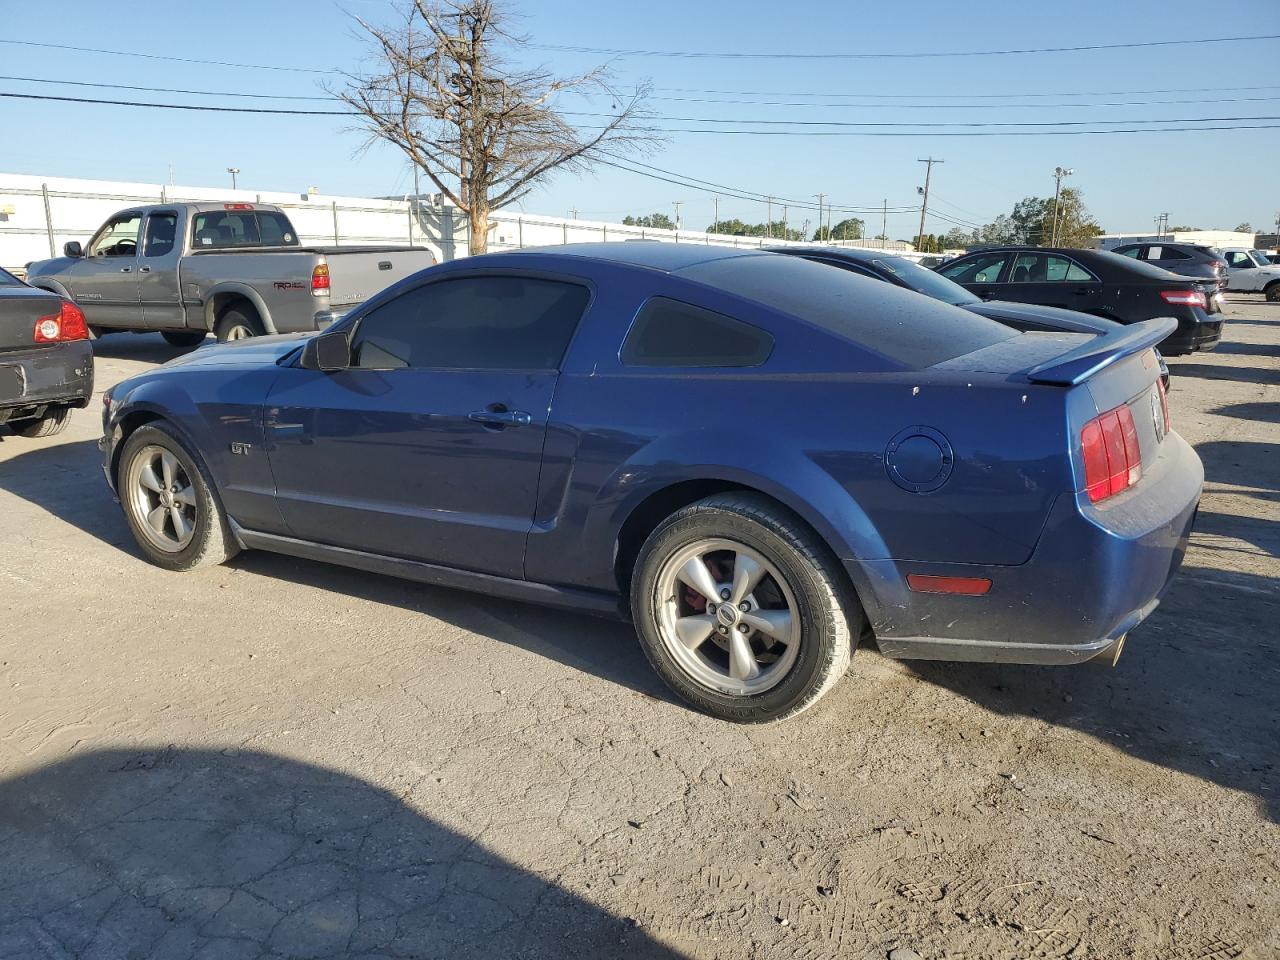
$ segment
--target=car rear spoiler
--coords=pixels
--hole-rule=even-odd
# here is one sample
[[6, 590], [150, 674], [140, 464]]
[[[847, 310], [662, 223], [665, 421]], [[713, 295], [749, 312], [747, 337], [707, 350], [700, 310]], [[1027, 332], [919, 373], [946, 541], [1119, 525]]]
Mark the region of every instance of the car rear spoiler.
[[1159, 344], [1177, 329], [1178, 321], [1171, 317], [1159, 317], [1132, 324], [1105, 334], [1101, 334], [1084, 344], [1050, 361], [1037, 365], [1027, 372], [1027, 379], [1033, 382], [1069, 386], [1079, 384], [1111, 364]]

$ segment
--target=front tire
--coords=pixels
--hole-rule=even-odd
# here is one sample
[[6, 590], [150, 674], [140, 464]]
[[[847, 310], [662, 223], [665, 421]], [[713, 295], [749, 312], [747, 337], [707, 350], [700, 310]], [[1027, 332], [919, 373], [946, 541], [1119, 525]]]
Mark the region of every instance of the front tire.
[[632, 614], [644, 651], [658, 673], [677, 694], [697, 708], [720, 719], [744, 723], [770, 722], [793, 717], [820, 699], [847, 671], [863, 613], [834, 557], [817, 536], [798, 517], [764, 497], [751, 494], [726, 494], [706, 498], [675, 513], [650, 534], [637, 559], [631, 585]]
[[260, 318], [252, 308], [233, 306], [224, 311], [215, 328], [215, 335], [220, 343], [261, 336], [266, 332]]
[[56, 435], [64, 431], [69, 423], [71, 415], [71, 408], [64, 407], [54, 410], [50, 410], [42, 417], [35, 419], [16, 422], [10, 425], [14, 432], [21, 436], [29, 438], [43, 438]]
[[205, 331], [172, 330], [162, 331], [162, 335], [166, 342], [175, 347], [192, 347], [197, 346], [205, 340], [207, 335]]
[[1280, 302], [1280, 281], [1274, 281], [1265, 288], [1264, 293], [1266, 301], [1271, 302]]
[[121, 451], [116, 484], [126, 521], [148, 561], [167, 570], [182, 571], [223, 563], [239, 552], [201, 459], [166, 425], [155, 423], [141, 427], [130, 436]]

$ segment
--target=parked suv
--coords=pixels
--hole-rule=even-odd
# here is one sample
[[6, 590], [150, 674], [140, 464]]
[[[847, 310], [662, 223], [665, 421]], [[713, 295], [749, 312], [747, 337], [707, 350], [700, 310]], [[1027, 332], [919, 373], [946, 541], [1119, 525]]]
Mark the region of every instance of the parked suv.
[[1165, 270], [1184, 276], [1202, 277], [1218, 281], [1220, 290], [1226, 288], [1227, 262], [1220, 250], [1209, 246], [1188, 244], [1160, 242], [1156, 243], [1131, 243], [1114, 248], [1112, 252], [1154, 264]]

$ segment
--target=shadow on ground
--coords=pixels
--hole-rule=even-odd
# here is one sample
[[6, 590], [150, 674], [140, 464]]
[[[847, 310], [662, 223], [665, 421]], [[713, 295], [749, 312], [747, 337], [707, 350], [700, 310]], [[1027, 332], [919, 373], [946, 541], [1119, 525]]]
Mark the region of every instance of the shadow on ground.
[[[103, 335], [95, 339], [92, 344], [95, 357], [102, 359], [121, 359], [160, 364], [192, 351], [199, 347], [176, 347], [167, 343], [159, 333], [140, 333], [118, 332]], [[204, 344], [212, 344], [214, 339], [208, 338]]]
[[430, 817], [433, 777], [394, 793], [345, 774], [264, 754], [168, 749], [138, 754], [97, 750], [0, 783], [0, 955], [8, 957], [217, 958], [295, 957], [592, 958], [619, 956], [675, 960], [680, 956], [628, 922], [558, 887], [553, 877], [540, 876], [490, 853], [476, 840], [439, 824]]
[[1211, 380], [1222, 380], [1255, 384], [1280, 385], [1280, 370], [1257, 367], [1221, 364], [1175, 362], [1169, 363], [1171, 375], [1175, 378], [1186, 377], [1195, 377]]
[[1251, 420], [1266, 423], [1280, 423], [1280, 402], [1256, 401], [1222, 405], [1209, 411], [1213, 414], [1230, 418]]

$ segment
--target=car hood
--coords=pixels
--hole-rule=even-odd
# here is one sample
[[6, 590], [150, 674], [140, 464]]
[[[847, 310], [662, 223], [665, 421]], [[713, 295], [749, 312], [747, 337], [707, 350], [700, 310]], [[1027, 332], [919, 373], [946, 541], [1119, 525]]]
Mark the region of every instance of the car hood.
[[1002, 301], [984, 301], [977, 303], [968, 303], [961, 305], [967, 310], [997, 321], [1021, 321], [1067, 332], [1081, 332], [1104, 333], [1121, 326], [1113, 321], [1066, 309], [1031, 304]]
[[164, 364], [163, 369], [221, 366], [259, 366], [277, 363], [283, 357], [295, 350], [299, 344], [313, 334], [300, 333], [257, 337], [225, 343], [210, 343]]
[[57, 275], [65, 272], [76, 262], [74, 258], [64, 257], [33, 261], [27, 264], [26, 269], [29, 277], [52, 275]]

